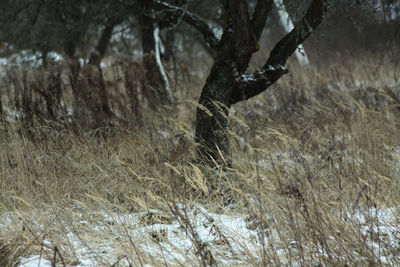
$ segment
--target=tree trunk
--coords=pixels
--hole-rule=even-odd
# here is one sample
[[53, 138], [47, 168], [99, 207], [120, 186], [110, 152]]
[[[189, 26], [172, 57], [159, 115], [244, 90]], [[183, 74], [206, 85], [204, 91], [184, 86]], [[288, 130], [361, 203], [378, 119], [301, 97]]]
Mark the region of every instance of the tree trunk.
[[196, 133], [195, 137], [198, 144], [198, 151], [202, 160], [209, 164], [217, 163], [225, 166], [231, 163], [228, 138], [229, 124], [228, 116], [230, 107], [236, 103], [253, 97], [264, 91], [288, 71], [284, 66], [288, 58], [321, 22], [326, 9], [326, 0], [313, 0], [303, 20], [274, 47], [267, 62], [264, 66], [253, 73], [247, 75], [243, 74], [247, 69], [252, 55], [258, 48], [258, 41], [273, 1], [258, 1], [252, 20], [249, 16], [246, 0], [226, 0], [225, 9], [229, 19], [221, 40], [215, 48], [217, 55], [208, 78], [200, 96], [196, 120]]
[[117, 22], [111, 22], [106, 25], [103, 31], [96, 47], [89, 57], [89, 64], [81, 68], [77, 59], [72, 59], [70, 64], [73, 90], [75, 101], [74, 115], [81, 127], [89, 129], [94, 129], [108, 125], [112, 117], [112, 113], [110, 108], [102, 70], [100, 66], [101, 61], [109, 44], [112, 34], [113, 29]]
[[132, 117], [133, 121], [132, 122], [136, 125], [142, 125], [143, 122], [142, 119], [141, 105], [139, 101], [139, 90], [142, 86], [143, 82], [143, 75], [142, 65], [134, 61], [130, 61], [122, 63], [121, 70], [123, 74], [124, 82], [125, 87], [127, 91], [127, 95], [129, 99], [130, 109], [133, 115]]
[[47, 75], [45, 75], [43, 79], [38, 80], [31, 83], [31, 86], [35, 92], [37, 92], [44, 98], [46, 105], [47, 113], [50, 119], [54, 121], [58, 121], [61, 109], [62, 84], [62, 80], [61, 76], [62, 72], [60, 67], [54, 66], [47, 70]]
[[108, 103], [108, 99], [104, 82], [102, 71], [99, 66], [88, 64], [82, 68], [78, 80], [75, 92], [74, 91], [77, 104], [83, 104], [83, 106], [76, 106], [75, 114], [81, 127], [88, 129], [96, 129], [102, 127], [107, 126], [110, 121], [112, 114]]
[[[254, 32], [257, 27], [250, 27], [251, 22], [248, 13], [246, 1], [226, 1], [225, 6], [226, 17], [237, 18], [235, 19], [226, 21], [228, 25], [224, 30], [223, 36], [217, 47], [215, 60], [208, 78], [200, 96], [196, 119], [196, 131], [195, 140], [198, 145], [198, 151], [201, 159], [209, 163], [215, 163], [227, 166], [231, 164], [229, 139], [228, 132], [230, 128], [228, 118], [230, 106], [235, 103], [234, 93], [238, 71], [243, 72], [246, 70], [252, 54], [258, 49], [257, 41], [262, 32]], [[264, 25], [269, 12], [266, 12], [260, 23]], [[269, 3], [265, 6], [268, 7]]]
[[[286, 33], [290, 32], [294, 27], [292, 16], [289, 13], [285, 5], [284, 4], [283, 0], [274, 0], [275, 5], [278, 10], [279, 21], [281, 25], [285, 32]], [[296, 58], [298, 62], [301, 66], [305, 66], [310, 64], [309, 59], [302, 44], [300, 44], [296, 50], [295, 53]]]
[[170, 5], [160, 1], [151, 1], [150, 5], [155, 11], [160, 11], [172, 17], [181, 19], [198, 30], [209, 47], [215, 51], [215, 60], [208, 78], [201, 94], [197, 110], [195, 139], [198, 144], [198, 151], [201, 158], [210, 164], [214, 163], [226, 165], [230, 165], [229, 141], [228, 135], [229, 125], [228, 116], [231, 105], [258, 95], [264, 91], [288, 71], [284, 66], [288, 58], [296, 49], [315, 29], [321, 23], [327, 7], [328, 0], [312, 0], [310, 5], [303, 19], [283, 38], [274, 47], [265, 65], [251, 74], [245, 74], [250, 60], [253, 53], [258, 50], [258, 41], [260, 37], [274, 0], [258, 0], [251, 18], [250, 17], [246, 0], [223, 0], [225, 26], [221, 41], [216, 37], [213, 31], [203, 19], [179, 7]]
[[172, 98], [169, 88], [167, 77], [163, 72], [163, 68], [160, 57], [159, 47], [159, 43], [156, 38], [158, 34], [158, 27], [155, 20], [149, 16], [145, 15], [141, 15], [139, 18], [143, 53], [143, 62], [145, 71], [146, 81], [144, 88], [144, 94], [148, 101], [151, 108], [156, 109], [161, 104], [171, 104]]
[[235, 70], [233, 38], [231, 31], [226, 30], [223, 35], [216, 57], [205, 85], [202, 90], [196, 116], [196, 127], [195, 140], [198, 145], [198, 151], [201, 159], [211, 164], [214, 160], [217, 164], [230, 165], [229, 140], [227, 133], [229, 126], [228, 115], [232, 102], [230, 98], [234, 85], [234, 78]]
[[229, 141], [227, 134], [229, 127], [228, 115], [231, 104], [228, 96], [233, 87], [232, 68], [230, 62], [216, 62], [213, 66], [209, 77], [202, 91], [199, 101], [199, 107], [197, 108], [195, 141], [198, 145], [198, 151], [202, 160], [211, 163], [215, 160], [217, 164], [228, 165], [230, 164]]
[[[2, 96], [0, 91], [0, 122], [6, 122], [6, 119], [3, 109]], [[1, 42], [0, 44], [0, 49], [1, 47]]]

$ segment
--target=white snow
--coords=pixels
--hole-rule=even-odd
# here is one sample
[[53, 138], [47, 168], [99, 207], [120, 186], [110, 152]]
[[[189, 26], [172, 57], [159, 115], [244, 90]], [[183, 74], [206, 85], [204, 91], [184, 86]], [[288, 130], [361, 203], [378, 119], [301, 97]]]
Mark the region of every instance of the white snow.
[[[162, 259], [169, 264], [183, 265], [196, 258], [194, 245], [190, 237], [194, 238], [192, 233], [186, 231], [174, 216], [170, 216], [158, 210], [150, 210], [132, 214], [103, 212], [77, 213], [76, 223], [83, 225], [88, 230], [78, 231], [66, 223], [64, 228], [70, 231], [66, 235], [69, 247], [73, 249], [79, 263], [79, 267], [111, 265], [118, 262], [118, 266], [128, 266], [130, 261], [126, 255], [127, 251], [132, 243], [145, 255], [154, 259]], [[259, 258], [260, 248], [259, 237], [256, 230], [250, 230], [246, 221], [247, 216], [240, 214], [218, 214], [210, 212], [203, 208], [192, 205], [181, 205], [177, 207], [181, 213], [185, 211], [200, 240], [210, 248], [216, 260], [223, 265], [239, 265], [245, 263], [244, 259], [250, 255], [255, 259]], [[391, 243], [396, 248], [400, 232], [400, 228], [396, 224], [396, 208], [372, 209], [349, 213], [342, 218], [353, 225], [360, 225], [361, 234], [365, 235], [366, 240], [374, 255], [381, 255], [380, 260], [383, 264], [393, 262], [392, 255], [387, 250]], [[43, 267], [52, 266], [51, 262], [43, 256], [35, 255], [21, 259], [20, 267], [29, 267], [38, 266]], [[264, 240], [267, 246], [271, 242], [279, 241], [278, 234], [272, 232]], [[158, 215], [167, 216], [165, 220], [146, 222], [146, 218], [150, 218]], [[8, 215], [0, 218], [0, 226], [11, 221]], [[50, 244], [45, 249], [49, 250], [54, 243], [44, 239], [44, 244]], [[379, 240], [370, 238], [372, 232], [381, 236]], [[157, 261], [151, 263], [147, 262], [144, 266], [157, 266]], [[277, 247], [276, 252], [283, 254], [287, 253]], [[297, 241], [291, 241], [293, 248], [297, 245]], [[48, 251], [47, 255], [53, 255], [52, 251]], [[323, 251], [318, 252], [322, 255], [327, 253]], [[385, 241], [385, 246], [380, 245]]]
[[[190, 238], [190, 234], [185, 231], [176, 219], [172, 217], [170, 221], [161, 223], [144, 223], [143, 218], [152, 214], [165, 214], [156, 210], [133, 214], [124, 214], [100, 212], [91, 214], [79, 214], [81, 224], [87, 227], [88, 231], [79, 234], [71, 228], [67, 234], [68, 242], [74, 250], [79, 262], [79, 266], [99, 266], [99, 257], [103, 258], [102, 262], [113, 264], [124, 256], [121, 250], [129, 247], [129, 238], [144, 253], [156, 259], [164, 258], [168, 263], [185, 263], [190, 257], [191, 261], [197, 257], [193, 254], [194, 245]], [[245, 215], [227, 215], [211, 213], [204, 209], [193, 206], [185, 209], [190, 211], [188, 215], [200, 240], [211, 247], [217, 260], [226, 261], [226, 258], [232, 258], [232, 262], [241, 262], [240, 258], [235, 258], [234, 255], [253, 253], [255, 258], [259, 249], [256, 231], [247, 229]], [[19, 267], [52, 266], [50, 261], [38, 255], [34, 255], [26, 258], [22, 258]], [[110, 232], [112, 239], [104, 240], [96, 237], [103, 237], [105, 232]], [[42, 248], [47, 251], [47, 255], [54, 255], [49, 249], [52, 245]], [[5, 216], [0, 221], [0, 225], [6, 223]], [[49, 240], [43, 240], [47, 244], [53, 244]], [[147, 266], [157, 266], [148, 263]], [[182, 212], [184, 206], [180, 205]]]
[[[34, 52], [27, 50], [22, 50], [17, 53], [15, 53], [5, 58], [0, 58], [0, 69], [9, 66], [14, 66], [27, 65], [31, 67], [38, 67], [42, 65], [43, 64], [41, 54], [38, 52]], [[63, 60], [63, 56], [60, 54], [55, 52], [51, 52], [47, 54], [47, 59], [52, 61], [59, 62]]]
[[31, 257], [22, 259], [20, 264], [19, 267], [51, 267], [53, 266], [51, 262], [39, 256], [33, 256]]

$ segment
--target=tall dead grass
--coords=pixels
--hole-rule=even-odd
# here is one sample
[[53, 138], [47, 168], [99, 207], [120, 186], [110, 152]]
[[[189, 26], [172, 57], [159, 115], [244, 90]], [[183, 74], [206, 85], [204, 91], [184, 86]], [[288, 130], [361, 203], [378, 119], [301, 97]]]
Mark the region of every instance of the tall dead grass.
[[[195, 159], [193, 136], [194, 101], [200, 89], [192, 95], [176, 92], [179, 101], [176, 108], [155, 112], [144, 106], [137, 110], [139, 102], [131, 103], [130, 110], [142, 115], [144, 126], [134, 128], [112, 127], [107, 138], [98, 138], [91, 132], [76, 134], [66, 127], [54, 128], [41, 123], [31, 125], [32, 134], [41, 138], [32, 140], [21, 128], [20, 121], [1, 122], [0, 194], [0, 264], [13, 266], [23, 257], [37, 255], [63, 265], [85, 264], [72, 235], [89, 255], [93, 266], [167, 265], [301, 266], [395, 266], [400, 264], [399, 224], [400, 190], [400, 139], [399, 110], [400, 84], [393, 82], [391, 67], [383, 65], [375, 71], [371, 71], [371, 58], [356, 62], [339, 62], [335, 65], [305, 68], [296, 67], [273, 88], [261, 96], [235, 106], [231, 116], [232, 169], [221, 169], [202, 166]], [[138, 227], [157, 224], [168, 225], [177, 221], [192, 244], [185, 251], [175, 245], [173, 258], [166, 256], [165, 243], [174, 246], [175, 232], [157, 229], [139, 237], [132, 235], [129, 222], [120, 223], [119, 214], [126, 214]], [[254, 251], [248, 249], [240, 233], [229, 233], [205, 212], [230, 216], [244, 216], [248, 229], [256, 232]], [[215, 242], [206, 242], [199, 237], [196, 216], [205, 216], [207, 223], [217, 237]], [[110, 72], [108, 80], [112, 95], [117, 99], [122, 80]], [[159, 252], [147, 249], [149, 243], [158, 244]], [[121, 116], [126, 103], [115, 106]], [[129, 91], [133, 85], [133, 81], [126, 81]]]

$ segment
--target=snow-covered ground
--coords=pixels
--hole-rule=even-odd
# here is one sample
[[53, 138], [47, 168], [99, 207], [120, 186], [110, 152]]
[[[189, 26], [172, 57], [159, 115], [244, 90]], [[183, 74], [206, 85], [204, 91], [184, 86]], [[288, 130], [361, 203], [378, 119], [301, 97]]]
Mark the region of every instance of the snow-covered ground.
[[[6, 58], [0, 58], [0, 69], [10, 65], [16, 66], [27, 65], [31, 67], [38, 67], [42, 65], [43, 64], [41, 54], [37, 52], [34, 52], [26, 50], [22, 50], [17, 53], [15, 53]], [[55, 52], [51, 52], [47, 55], [47, 59], [50, 60], [58, 62], [63, 60], [63, 56], [62, 55]]]
[[[189, 259], [195, 258], [194, 252], [193, 233], [188, 233], [176, 219], [171, 216], [156, 210], [153, 210], [134, 214], [100, 213], [86, 214], [80, 214], [81, 219], [79, 223], [88, 229], [83, 233], [77, 231], [76, 226], [71, 228], [67, 235], [69, 244], [75, 251], [80, 266], [86, 266], [111, 265], [119, 261], [122, 266], [128, 250], [132, 248], [132, 243], [148, 257], [154, 258], [155, 262], [145, 266], [157, 266], [161, 259], [169, 263], [183, 264]], [[189, 217], [200, 240], [213, 248], [217, 261], [229, 264], [227, 259], [240, 264], [240, 255], [247, 255], [250, 251], [257, 258], [258, 244], [257, 231], [247, 229], [246, 216], [242, 215], [225, 215], [212, 213], [200, 208], [192, 208]], [[37, 255], [21, 259], [21, 266], [52, 266], [50, 261]], [[46, 240], [43, 249], [47, 250], [56, 246], [53, 242]], [[106, 236], [115, 238], [102, 240], [101, 238]], [[98, 225], [92, 221], [95, 217]]]
[[[128, 265], [126, 256], [133, 245], [148, 258], [154, 258], [154, 263], [149, 263], [145, 266], [154, 266], [163, 261], [173, 264], [183, 264], [196, 258], [193, 240], [195, 236], [191, 233], [185, 231], [185, 227], [172, 216], [156, 210], [149, 211], [132, 214], [123, 214], [103, 212], [76, 215], [80, 218], [79, 223], [87, 231], [81, 232], [76, 225], [70, 226], [67, 234], [69, 247], [74, 249], [79, 263], [77, 266], [96, 266], [111, 265], [117, 262], [122, 265]], [[242, 262], [241, 257], [252, 253], [257, 259], [259, 250], [257, 231], [248, 229], [245, 215], [228, 215], [211, 213], [201, 208], [197, 208], [192, 206], [188, 215], [200, 241], [211, 247], [217, 261], [224, 265]], [[34, 255], [29, 257], [21, 259], [20, 267], [43, 266], [52, 266], [50, 261], [38, 255]], [[46, 239], [43, 250], [49, 250], [47, 254], [53, 255], [51, 249], [58, 245]], [[62, 253], [62, 247], [59, 252]]]
[[[220, 266], [242, 266], [251, 262], [258, 262], [261, 258], [260, 236], [257, 227], [250, 227], [251, 223], [248, 216], [240, 214], [219, 214], [210, 212], [203, 208], [190, 205], [184, 208], [181, 204], [179, 208], [182, 215], [187, 216], [194, 230], [193, 232], [187, 231], [188, 225], [169, 214], [154, 210], [130, 214], [104, 212], [76, 213], [76, 218], [62, 226], [66, 231], [65, 236], [68, 240], [64, 240], [62, 244], [46, 239], [42, 241], [41, 255], [37, 254], [21, 259], [19, 267], [54, 266], [50, 261], [54, 254], [53, 248], [57, 246], [61, 255], [67, 250], [72, 250], [76, 258], [72, 266], [129, 266], [129, 264], [141, 262], [142, 266], [177, 265], [186, 266], [188, 262], [196, 262], [196, 251], [195, 238], [207, 246]], [[396, 208], [372, 209], [350, 213], [341, 217], [353, 226], [359, 226], [360, 235], [364, 235], [369, 248], [376, 255], [380, 255], [379, 260], [384, 264], [389, 264], [400, 261], [387, 248], [400, 248], [400, 227], [398, 217], [399, 212]], [[272, 231], [267, 235], [263, 235], [265, 245], [270, 248], [270, 242], [275, 244], [279, 243], [280, 234]], [[10, 227], [9, 223], [15, 221], [14, 215], [9, 214], [1, 216], [0, 223], [4, 227]], [[298, 244], [294, 240], [290, 242], [294, 248]], [[278, 253], [287, 253], [282, 249], [276, 248]], [[44, 227], [38, 223], [37, 227]], [[283, 262], [286, 256], [282, 255]], [[136, 254], [136, 259], [132, 258]]]
[[21, 261], [22, 263], [18, 266], [23, 267], [51, 267], [53, 266], [51, 262], [50, 261], [45, 259], [40, 256], [33, 256], [31, 257], [22, 259]]

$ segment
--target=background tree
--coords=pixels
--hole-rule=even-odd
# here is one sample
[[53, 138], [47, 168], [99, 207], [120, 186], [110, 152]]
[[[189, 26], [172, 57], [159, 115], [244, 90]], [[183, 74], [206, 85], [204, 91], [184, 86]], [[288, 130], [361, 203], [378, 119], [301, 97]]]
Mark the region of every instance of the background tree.
[[[12, 11], [3, 11], [0, 17], [1, 29], [0, 33], [3, 39], [12, 44], [17, 49], [29, 49], [40, 52], [44, 66], [47, 66], [47, 56], [50, 51], [62, 53], [68, 63], [70, 71], [69, 76], [74, 98], [74, 118], [81, 127], [92, 129], [106, 125], [113, 115], [109, 106], [104, 80], [100, 65], [110, 41], [115, 26], [123, 22], [131, 11], [119, 2], [99, 1], [37, 1], [30, 1], [21, 0], [17, 1], [5, 1]], [[61, 92], [49, 92], [41, 90], [38, 92], [43, 95], [50, 106], [56, 106], [61, 104], [56, 101], [55, 94], [60, 96]], [[86, 52], [85, 42], [93, 43], [93, 47], [90, 47], [87, 63], [83, 68], [79, 60]], [[14, 31], [17, 26], [19, 31]]]

